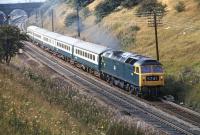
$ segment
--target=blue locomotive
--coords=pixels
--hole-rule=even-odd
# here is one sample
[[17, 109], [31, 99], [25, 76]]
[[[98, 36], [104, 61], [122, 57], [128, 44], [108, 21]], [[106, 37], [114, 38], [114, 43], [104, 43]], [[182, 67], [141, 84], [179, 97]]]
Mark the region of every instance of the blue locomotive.
[[164, 86], [164, 74], [162, 65], [157, 61], [151, 58], [140, 55], [133, 53], [125, 52], [112, 49], [104, 46], [91, 43], [87, 42], [74, 38], [66, 36], [56, 33], [34, 26], [29, 26], [27, 29], [27, 33], [32, 41], [37, 43], [42, 47], [54, 52], [67, 61], [72, 63], [86, 71], [98, 75], [102, 79], [112, 84], [112, 85], [116, 85], [139, 96], [150, 96], [154, 95], [155, 96], [159, 95], [160, 87]]

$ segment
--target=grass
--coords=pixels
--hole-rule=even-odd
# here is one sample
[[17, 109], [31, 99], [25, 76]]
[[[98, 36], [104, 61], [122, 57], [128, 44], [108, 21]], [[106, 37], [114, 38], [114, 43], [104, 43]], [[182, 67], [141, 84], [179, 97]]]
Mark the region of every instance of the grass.
[[84, 94], [80, 94], [78, 89], [74, 86], [60, 78], [56, 76], [52, 77], [53, 71], [50, 70], [42, 65], [33, 67], [30, 65], [37, 65], [35, 61], [22, 57], [18, 57], [13, 60], [11, 65], [8, 67], [4, 65], [0, 65], [0, 122], [1, 126], [0, 130], [0, 134], [7, 134], [18, 135], [25, 134], [36, 135], [34, 134], [43, 135], [84, 135], [88, 134], [97, 135], [138, 135], [143, 134], [142, 129], [136, 128], [136, 124], [127, 124], [127, 121], [120, 120], [120, 116], [115, 116], [115, 113], [106, 107], [100, 105], [91, 97]]

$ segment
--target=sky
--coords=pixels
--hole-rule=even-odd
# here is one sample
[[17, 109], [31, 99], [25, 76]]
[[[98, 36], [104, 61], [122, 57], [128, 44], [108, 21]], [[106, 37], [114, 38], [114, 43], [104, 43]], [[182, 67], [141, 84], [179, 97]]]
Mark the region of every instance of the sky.
[[25, 2], [41, 2], [46, 0], [0, 0], [1, 5], [3, 3], [17, 3], [22, 2], [20, 3]]

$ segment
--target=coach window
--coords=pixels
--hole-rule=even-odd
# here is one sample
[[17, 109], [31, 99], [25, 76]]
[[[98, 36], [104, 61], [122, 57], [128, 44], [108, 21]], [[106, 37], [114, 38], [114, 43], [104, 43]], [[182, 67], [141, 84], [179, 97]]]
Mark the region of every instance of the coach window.
[[95, 55], [93, 55], [93, 59], [95, 62]]

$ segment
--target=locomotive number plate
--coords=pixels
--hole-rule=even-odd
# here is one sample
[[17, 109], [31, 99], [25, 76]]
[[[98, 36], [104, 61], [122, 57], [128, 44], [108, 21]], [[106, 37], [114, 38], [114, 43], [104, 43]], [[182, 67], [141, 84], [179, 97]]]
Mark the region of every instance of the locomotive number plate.
[[159, 80], [159, 76], [147, 76], [146, 79], [148, 81], [158, 81]]

